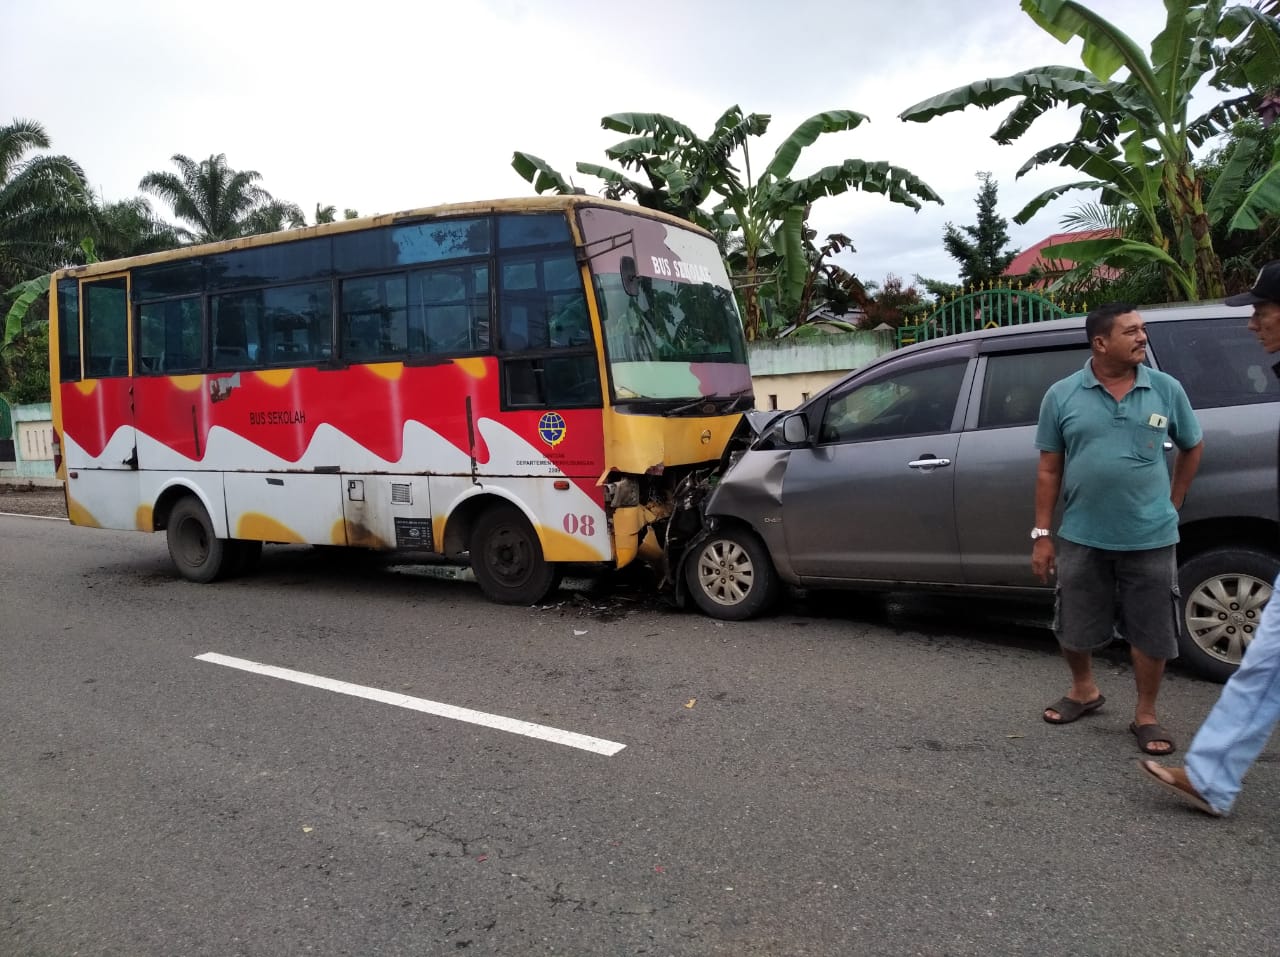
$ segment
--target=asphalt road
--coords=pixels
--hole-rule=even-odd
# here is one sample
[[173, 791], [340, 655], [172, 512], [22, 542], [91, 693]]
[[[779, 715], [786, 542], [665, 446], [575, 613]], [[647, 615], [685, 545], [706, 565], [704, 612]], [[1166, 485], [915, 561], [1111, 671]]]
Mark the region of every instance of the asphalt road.
[[[87, 530], [49, 519], [0, 517], [0, 955], [631, 955], [1228, 955], [1276, 953], [1280, 930], [1274, 884], [1280, 859], [1280, 754], [1273, 745], [1253, 771], [1232, 818], [1216, 821], [1181, 808], [1137, 778], [1130, 671], [1118, 649], [1099, 663], [1107, 707], [1069, 727], [1045, 725], [1038, 712], [1066, 688], [1065, 671], [1046, 632], [1018, 624], [1026, 616], [977, 602], [913, 602], [859, 615], [846, 600], [791, 604], [769, 619], [732, 626], [669, 608], [637, 591], [562, 592], [545, 607], [513, 608], [486, 604], [475, 585], [305, 548], [270, 548], [256, 577], [202, 587], [174, 579], [161, 537]], [[622, 744], [612, 755], [401, 706], [430, 701]], [[1175, 671], [1166, 682], [1162, 714], [1185, 742], [1217, 695], [1217, 687]], [[216, 663], [210, 653], [389, 692], [392, 703]]]

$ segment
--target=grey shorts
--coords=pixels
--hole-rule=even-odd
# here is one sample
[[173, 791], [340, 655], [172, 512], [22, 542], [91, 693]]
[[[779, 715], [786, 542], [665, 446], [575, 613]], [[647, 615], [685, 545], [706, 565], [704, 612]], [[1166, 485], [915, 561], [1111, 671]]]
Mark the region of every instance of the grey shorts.
[[1177, 580], [1175, 546], [1133, 551], [1113, 551], [1084, 546], [1058, 538], [1055, 543], [1057, 575], [1054, 631], [1061, 646], [1067, 650], [1089, 652], [1102, 648], [1118, 635], [1149, 657], [1168, 660], [1178, 656], [1178, 608], [1180, 601]]

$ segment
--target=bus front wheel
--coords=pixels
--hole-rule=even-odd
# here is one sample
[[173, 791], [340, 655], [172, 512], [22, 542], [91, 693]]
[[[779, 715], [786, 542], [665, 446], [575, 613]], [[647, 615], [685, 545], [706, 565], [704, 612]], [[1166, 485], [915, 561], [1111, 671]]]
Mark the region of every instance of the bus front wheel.
[[190, 581], [203, 584], [213, 582], [230, 569], [233, 550], [227, 540], [216, 537], [210, 518], [200, 502], [191, 496], [182, 499], [173, 507], [167, 522], [167, 540], [170, 556], [180, 575]]
[[478, 583], [488, 598], [501, 604], [528, 605], [541, 601], [559, 585], [560, 575], [558, 568], [545, 560], [536, 533], [520, 511], [512, 506], [504, 505], [491, 508], [484, 512], [477, 521], [471, 538], [470, 561]]

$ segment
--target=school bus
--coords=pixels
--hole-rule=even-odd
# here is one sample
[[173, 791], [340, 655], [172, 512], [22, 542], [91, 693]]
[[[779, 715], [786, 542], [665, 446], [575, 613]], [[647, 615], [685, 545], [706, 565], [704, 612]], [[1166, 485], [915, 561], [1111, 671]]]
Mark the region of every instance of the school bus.
[[754, 404], [743, 328], [722, 258], [712, 236], [680, 219], [621, 203], [580, 195], [452, 204], [262, 235], [60, 270], [51, 281], [50, 357], [57, 465], [74, 525], [166, 533], [170, 556], [182, 577], [202, 584], [253, 570], [266, 543], [304, 543], [406, 551], [469, 564], [487, 597], [503, 603], [536, 603], [554, 590], [566, 565], [622, 568], [643, 555], [661, 560], [667, 525], [684, 489], [713, 469], [743, 412]]

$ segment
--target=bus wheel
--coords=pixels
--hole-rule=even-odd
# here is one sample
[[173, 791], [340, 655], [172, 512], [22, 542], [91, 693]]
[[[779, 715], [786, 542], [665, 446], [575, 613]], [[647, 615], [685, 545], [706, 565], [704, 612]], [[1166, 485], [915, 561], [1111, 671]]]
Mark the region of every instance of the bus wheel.
[[171, 559], [181, 576], [196, 583], [209, 583], [221, 577], [233, 563], [229, 560], [236, 549], [228, 547], [230, 542], [216, 537], [207, 512], [196, 498], [189, 496], [182, 499], [173, 507], [167, 522], [167, 542]]
[[482, 589], [491, 600], [502, 604], [527, 605], [541, 601], [559, 585], [560, 571], [545, 560], [535, 532], [521, 512], [512, 506], [502, 505], [485, 510], [476, 523], [471, 540], [470, 555], [471, 566]]

